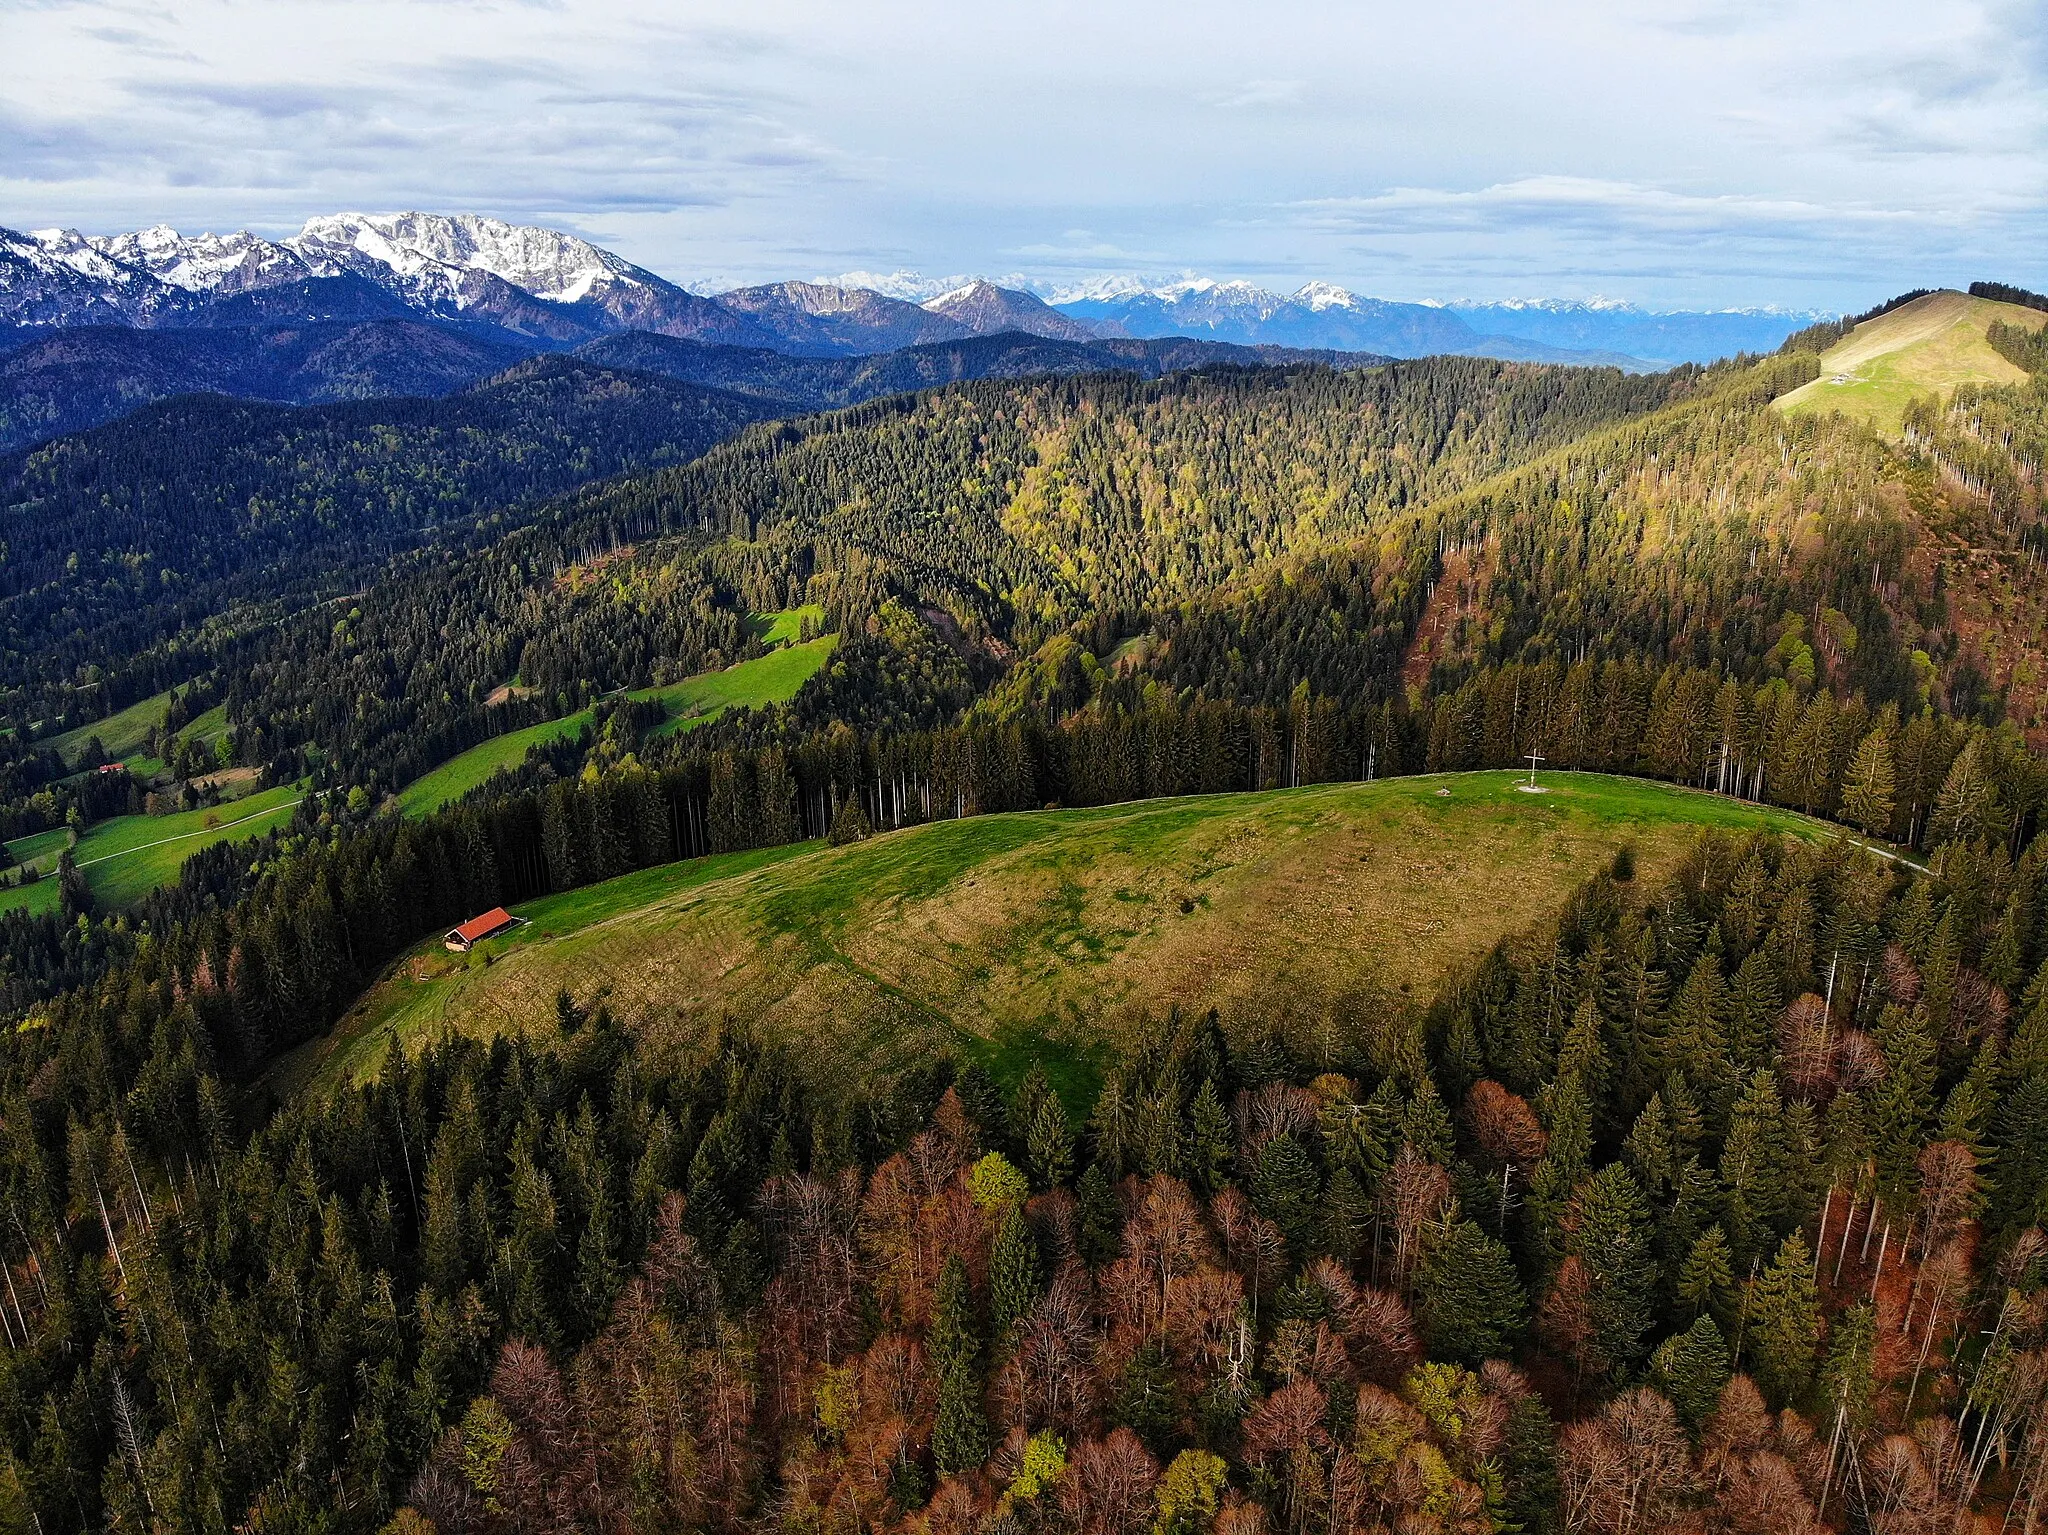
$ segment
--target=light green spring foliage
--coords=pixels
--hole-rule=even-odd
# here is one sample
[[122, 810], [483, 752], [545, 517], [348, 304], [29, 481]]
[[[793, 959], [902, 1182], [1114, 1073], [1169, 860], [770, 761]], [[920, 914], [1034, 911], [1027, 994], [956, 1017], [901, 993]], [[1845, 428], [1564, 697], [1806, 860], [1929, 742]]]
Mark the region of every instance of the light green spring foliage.
[[515, 1433], [514, 1425], [493, 1397], [484, 1395], [472, 1402], [461, 1424], [463, 1447], [462, 1467], [466, 1478], [493, 1510], [498, 1506], [495, 1498], [500, 1462]]
[[1028, 1195], [1029, 1185], [1024, 1175], [1000, 1153], [990, 1152], [975, 1163], [970, 1173], [970, 1188], [975, 1205], [985, 1213], [997, 1214], [1010, 1204], [1021, 1204]]
[[849, 1365], [824, 1370], [815, 1390], [816, 1416], [821, 1429], [834, 1439], [843, 1439], [857, 1419], [859, 1406], [856, 1370]]
[[1158, 1512], [1153, 1535], [1186, 1535], [1203, 1527], [1218, 1509], [1228, 1470], [1220, 1456], [1192, 1448], [1177, 1455], [1159, 1481], [1156, 1494]]
[[1404, 1383], [1403, 1394], [1443, 1440], [1453, 1445], [1461, 1444], [1466, 1424], [1484, 1403], [1484, 1392], [1477, 1375], [1454, 1364], [1426, 1363], [1412, 1371]]
[[1046, 1430], [1032, 1436], [1026, 1444], [1020, 1468], [1007, 1493], [1008, 1499], [1015, 1502], [1032, 1501], [1054, 1486], [1065, 1473], [1067, 1464], [1064, 1440]]

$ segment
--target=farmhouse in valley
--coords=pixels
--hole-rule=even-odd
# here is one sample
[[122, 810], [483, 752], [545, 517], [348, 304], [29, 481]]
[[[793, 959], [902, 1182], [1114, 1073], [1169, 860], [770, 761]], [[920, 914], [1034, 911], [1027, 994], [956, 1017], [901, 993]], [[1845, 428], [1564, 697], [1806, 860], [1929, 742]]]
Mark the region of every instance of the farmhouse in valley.
[[454, 952], [465, 953], [476, 943], [506, 931], [517, 924], [519, 920], [500, 906], [471, 919], [450, 930], [445, 936], [444, 947]]

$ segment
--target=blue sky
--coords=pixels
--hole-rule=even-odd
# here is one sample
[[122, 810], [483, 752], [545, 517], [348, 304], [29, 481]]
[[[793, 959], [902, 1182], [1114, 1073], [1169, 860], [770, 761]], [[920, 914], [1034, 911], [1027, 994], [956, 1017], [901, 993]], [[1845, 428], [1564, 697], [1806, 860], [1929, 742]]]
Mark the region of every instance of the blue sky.
[[0, 0], [0, 224], [106, 232], [151, 223], [289, 233], [310, 213], [345, 209], [473, 211], [570, 227], [692, 287], [897, 267], [1073, 280], [1108, 272], [1242, 276], [1286, 289], [1314, 277], [1395, 299], [1615, 296], [1657, 306], [1858, 306], [1901, 289], [1991, 276], [2048, 288], [2048, 7], [2035, 0], [1736, 4], [1721, 0], [1215, 4], [1209, 0], [924, 4], [695, 0], [691, 3], [397, 4], [382, 0]]

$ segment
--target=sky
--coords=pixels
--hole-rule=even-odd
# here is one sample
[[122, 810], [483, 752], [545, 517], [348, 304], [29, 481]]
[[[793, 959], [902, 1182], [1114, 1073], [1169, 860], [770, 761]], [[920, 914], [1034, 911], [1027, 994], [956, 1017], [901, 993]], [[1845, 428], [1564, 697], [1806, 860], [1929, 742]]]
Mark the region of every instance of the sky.
[[1112, 273], [1241, 277], [1287, 291], [1313, 278], [1396, 300], [1613, 297], [1655, 307], [1859, 308], [1903, 289], [1990, 278], [2048, 289], [2048, 5], [2039, 0], [1550, 0], [1510, 3], [1283, 0], [962, 0], [953, 4], [793, 0], [561, 0], [534, 4], [352, 0], [0, 0], [0, 225], [107, 233], [154, 224], [289, 234], [310, 214], [345, 210], [475, 212], [569, 228], [697, 290], [850, 271], [1017, 274], [1057, 286]]

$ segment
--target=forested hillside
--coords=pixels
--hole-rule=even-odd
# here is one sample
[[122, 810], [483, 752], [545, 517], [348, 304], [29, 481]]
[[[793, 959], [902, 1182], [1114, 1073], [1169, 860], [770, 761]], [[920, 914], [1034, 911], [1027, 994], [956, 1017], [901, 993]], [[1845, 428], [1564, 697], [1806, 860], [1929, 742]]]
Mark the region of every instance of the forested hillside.
[[480, 389], [438, 400], [383, 400], [311, 411], [198, 396], [155, 406], [118, 423], [0, 462], [0, 518], [8, 552], [0, 568], [0, 628], [6, 708], [19, 721], [66, 715], [81, 674], [109, 679], [99, 697], [78, 697], [76, 707], [103, 714], [192, 674], [222, 637], [192, 634], [247, 602], [275, 611], [344, 590], [392, 553], [441, 534], [462, 542], [481, 513], [484, 537], [513, 524], [523, 505], [604, 475], [691, 458], [764, 412], [752, 401], [666, 380], [545, 358], [518, 368]]
[[[1777, 410], [1841, 329], [1765, 358], [1647, 378], [1453, 358], [1343, 372], [1317, 366], [971, 381], [782, 422], [754, 399], [559, 359], [450, 400], [291, 412], [181, 401], [11, 462], [4, 583], [13, 671], [0, 769], [9, 829], [56, 896], [1, 916], [0, 1528], [463, 1532], [785, 1529], [810, 1535], [1375, 1535], [1381, 1531], [1941, 1532], [2038, 1525], [2048, 1508], [2048, 797], [2038, 572], [2048, 392], [2038, 377], [1912, 401], [1893, 436], [1834, 414]], [[300, 800], [261, 837], [210, 840], [173, 881], [103, 910], [80, 835], [114, 814], [208, 816], [228, 781]], [[687, 684], [824, 627], [831, 657], [787, 702], [678, 722], [644, 689]], [[446, 803], [397, 793], [468, 746], [543, 721]], [[532, 924], [451, 955], [439, 935], [502, 904]], [[457, 1010], [389, 1033], [347, 1033], [408, 993]], [[1605, 773], [1597, 835], [1578, 824], [1560, 768]], [[2035, 335], [2019, 324], [1982, 338], [2014, 370], [2040, 367]], [[341, 1019], [333, 1073], [302, 1069]]]
[[595, 692], [668, 680], [737, 655], [737, 614], [821, 600], [835, 626], [866, 626], [893, 590], [955, 635], [986, 668], [1085, 613], [1139, 611], [1195, 594], [1305, 542], [1364, 528], [1440, 488], [1462, 487], [1615, 414], [1648, 409], [1691, 382], [1686, 375], [1652, 381], [1453, 359], [1354, 375], [1320, 369], [1186, 374], [1151, 383], [1108, 374], [1075, 381], [976, 384], [753, 429], [679, 470], [625, 478], [565, 502], [539, 523], [455, 563], [432, 553], [405, 562], [356, 597], [345, 620], [309, 614], [237, 660], [222, 682], [231, 719], [254, 725], [246, 761], [309, 745], [337, 755], [348, 782], [397, 787], [452, 741], [488, 734], [489, 695], [516, 678], [542, 695], [529, 707], [567, 713]]

